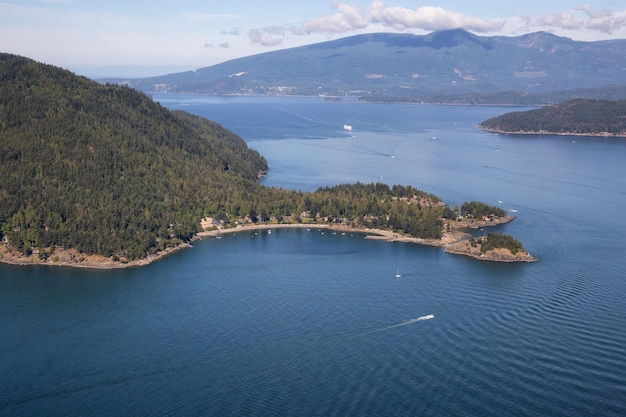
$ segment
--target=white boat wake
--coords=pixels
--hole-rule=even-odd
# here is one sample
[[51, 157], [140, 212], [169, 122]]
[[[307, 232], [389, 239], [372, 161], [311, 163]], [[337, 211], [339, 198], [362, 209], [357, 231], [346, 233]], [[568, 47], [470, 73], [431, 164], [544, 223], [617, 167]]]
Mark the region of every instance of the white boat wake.
[[427, 315], [412, 319], [406, 321], [402, 323], [401, 324], [401, 325], [405, 325], [413, 323], [420, 321], [429, 320], [434, 318], [435, 316], [432, 314], [428, 314], [430, 315]]
[[407, 320], [400, 323], [394, 324], [383, 328], [376, 331], [378, 331], [387, 330], [398, 327], [404, 326], [418, 322], [432, 319], [435, 317], [432, 313], [428, 315], [422, 316], [420, 317]]

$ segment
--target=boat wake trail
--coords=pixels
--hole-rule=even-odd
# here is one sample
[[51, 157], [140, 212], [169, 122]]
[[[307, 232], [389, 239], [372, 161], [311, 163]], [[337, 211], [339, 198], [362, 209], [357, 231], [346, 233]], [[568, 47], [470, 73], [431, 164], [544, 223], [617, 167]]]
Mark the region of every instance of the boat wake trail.
[[404, 321], [403, 322], [388, 326], [378, 330], [379, 331], [386, 330], [411, 324], [421, 321], [429, 320], [434, 318], [435, 316], [432, 314], [428, 314], [430, 315], [427, 315], [412, 319]]
[[407, 321], [406, 324], [408, 324], [419, 321], [429, 320], [434, 318], [435, 317], [433, 314], [431, 314], [423, 316], [413, 319]]
[[[181, 401], [164, 408], [155, 409], [144, 415], [151, 416], [170, 414], [175, 414], [182, 410], [196, 407], [201, 404], [208, 404], [215, 397], [226, 391], [231, 391], [272, 378], [283, 378], [287, 379], [290, 372], [306, 363], [334, 352], [340, 351], [374, 338], [398, 328], [434, 318], [434, 314], [430, 314], [389, 325], [385, 325], [322, 335], [311, 335], [304, 338], [288, 339], [278, 339], [273, 342], [263, 345], [258, 345], [247, 352], [238, 352], [246, 357], [254, 356], [258, 354], [268, 355], [268, 352], [280, 351], [282, 346], [289, 346], [294, 353], [289, 353], [281, 359], [278, 358], [267, 366], [241, 376], [241, 377], [208, 386], [206, 390], [199, 390]], [[239, 354], [230, 359], [240, 360]], [[303, 350], [294, 349], [300, 344]]]

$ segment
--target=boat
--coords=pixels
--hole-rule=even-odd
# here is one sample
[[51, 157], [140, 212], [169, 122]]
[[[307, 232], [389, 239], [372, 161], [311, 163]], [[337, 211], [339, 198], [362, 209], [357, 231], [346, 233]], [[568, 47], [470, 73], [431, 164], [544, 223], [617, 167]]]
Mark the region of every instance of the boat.
[[403, 277], [402, 276], [399, 271], [399, 269], [398, 269], [395, 275], [396, 279], [397, 278]]
[[344, 124], [343, 128], [344, 130], [348, 130], [350, 131], [352, 130], [352, 126], [350, 125]]

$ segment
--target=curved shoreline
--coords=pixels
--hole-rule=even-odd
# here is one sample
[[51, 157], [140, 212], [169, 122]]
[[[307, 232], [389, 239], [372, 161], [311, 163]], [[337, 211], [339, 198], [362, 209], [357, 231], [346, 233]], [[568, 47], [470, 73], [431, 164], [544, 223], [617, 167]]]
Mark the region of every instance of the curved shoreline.
[[182, 244], [175, 247], [171, 247], [142, 259], [127, 262], [117, 261], [98, 255], [84, 255], [72, 249], [68, 250], [67, 249], [57, 248], [53, 256], [58, 257], [58, 261], [46, 260], [39, 259], [37, 255], [25, 256], [21, 255], [10, 249], [4, 244], [0, 244], [0, 263], [11, 265], [24, 266], [37, 266], [66, 267], [90, 269], [100, 269], [104, 270], [113, 269], [122, 269], [147, 265], [181, 249], [191, 247], [191, 244]]
[[566, 136], [588, 137], [619, 138], [626, 138], [626, 134], [614, 134], [607, 132], [589, 133], [563, 132], [553, 132], [541, 130], [539, 131], [506, 131], [498, 129], [489, 128], [483, 127], [479, 125], [477, 128], [487, 132], [494, 133], [510, 135], [543, 135]]
[[389, 242], [400, 242], [421, 244], [431, 246], [442, 247], [450, 243], [457, 242], [469, 236], [469, 234], [461, 232], [451, 232], [445, 233], [442, 239], [426, 239], [408, 236], [389, 230], [368, 228], [364, 227], [354, 227], [336, 224], [318, 223], [289, 223], [287, 224], [260, 224], [241, 226], [232, 228], [211, 230], [198, 233], [192, 240], [196, 240], [208, 237], [216, 237], [225, 234], [237, 233], [243, 231], [250, 231], [280, 229], [296, 229], [294, 228], [306, 229], [313, 228], [355, 233], [366, 234], [365, 239], [378, 240], [383, 240]]
[[507, 249], [501, 248], [488, 251], [484, 253], [480, 253], [480, 250], [475, 250], [467, 243], [460, 241], [445, 247], [444, 252], [457, 255], [462, 255], [483, 261], [500, 262], [511, 263], [524, 262], [529, 263], [538, 261], [538, 259], [534, 257], [527, 252], [518, 252], [517, 254], [513, 254]]
[[[487, 256], [477, 256], [469, 252], [458, 249], [454, 249], [454, 245], [468, 239], [471, 235], [462, 231], [444, 232], [441, 239], [427, 239], [409, 236], [389, 230], [360, 227], [353, 227], [340, 224], [316, 223], [292, 223], [282, 224], [276, 223], [255, 224], [239, 225], [235, 227], [210, 230], [197, 233], [191, 240], [192, 242], [209, 237], [218, 237], [222, 235], [248, 231], [284, 229], [308, 229], [313, 228], [364, 234], [366, 239], [379, 240], [390, 242], [410, 243], [445, 248], [445, 252], [469, 256], [477, 259], [501, 262], [530, 262], [537, 261], [530, 255], [533, 261], [523, 260], [514, 255], [506, 256], [501, 254], [497, 257]], [[6, 244], [0, 244], [0, 262], [12, 265], [35, 265], [84, 268], [89, 269], [121, 269], [148, 265], [170, 254], [192, 246], [189, 242], [165, 250], [149, 256], [143, 259], [126, 262], [117, 261], [97, 255], [86, 256], [74, 250], [65, 250], [58, 247], [54, 255], [59, 261], [41, 260], [35, 255], [23, 256], [7, 248]], [[513, 220], [514, 216], [508, 216], [495, 221], [477, 221], [463, 222], [449, 221], [459, 229], [466, 229], [480, 227], [491, 227], [507, 223]]]

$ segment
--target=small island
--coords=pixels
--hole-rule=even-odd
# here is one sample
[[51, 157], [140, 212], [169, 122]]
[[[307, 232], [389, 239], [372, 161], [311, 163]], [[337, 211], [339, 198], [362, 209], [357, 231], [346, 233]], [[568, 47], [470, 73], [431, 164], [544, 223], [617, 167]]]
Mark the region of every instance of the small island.
[[478, 127], [486, 131], [497, 133], [537, 135], [597, 136], [602, 137], [626, 137], [626, 100], [609, 100], [575, 99], [560, 104], [527, 111], [507, 113], [484, 121]]

